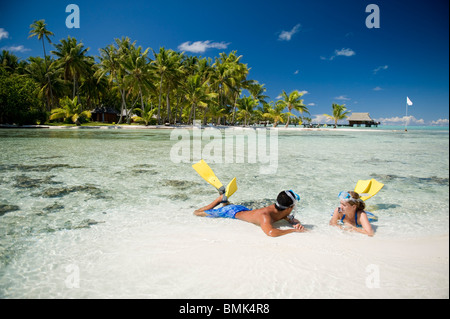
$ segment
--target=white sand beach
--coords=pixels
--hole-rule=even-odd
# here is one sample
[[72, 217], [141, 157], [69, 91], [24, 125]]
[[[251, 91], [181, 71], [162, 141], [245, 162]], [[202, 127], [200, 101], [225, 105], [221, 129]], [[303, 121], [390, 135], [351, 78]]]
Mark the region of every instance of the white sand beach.
[[[164, 229], [151, 227], [151, 222], [142, 220], [138, 223], [130, 220], [119, 233], [110, 231], [108, 226], [94, 227], [91, 231], [74, 235], [67, 233], [46, 240], [13, 265], [3, 279], [23, 278], [9, 288], [7, 296], [34, 298], [138, 298], [227, 299], [332, 298], [347, 299], [398, 298], [449, 298], [449, 235], [404, 239], [371, 238], [334, 229], [326, 235], [318, 231], [275, 238], [266, 237], [257, 226], [238, 221], [224, 220], [196, 219], [197, 227], [174, 225]], [[78, 271], [79, 280], [76, 287], [69, 286], [72, 264]], [[92, 244], [73, 245], [82, 238]]]
[[[189, 263], [189, 269], [184, 275], [192, 281], [192, 297], [209, 298], [362, 298], [448, 298], [449, 267], [448, 258], [448, 236], [403, 240], [370, 239], [346, 234], [340, 238], [323, 236], [313, 233], [274, 239], [254, 235], [250, 229], [242, 230], [252, 235], [239, 234], [238, 238], [219, 238], [206, 241], [207, 235], [184, 254], [197, 257], [185, 258]], [[182, 293], [178, 297], [187, 296]]]

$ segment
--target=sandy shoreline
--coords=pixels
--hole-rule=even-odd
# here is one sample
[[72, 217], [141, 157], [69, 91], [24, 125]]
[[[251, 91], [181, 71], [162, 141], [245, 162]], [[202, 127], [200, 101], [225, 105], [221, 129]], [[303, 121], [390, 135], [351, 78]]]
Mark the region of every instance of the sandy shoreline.
[[[89, 129], [112, 130], [159, 130], [182, 129], [197, 129], [200, 127], [189, 125], [151, 125], [147, 126], [137, 125], [116, 125], [94, 126], [59, 126], [37, 125], [25, 125], [21, 126], [13, 125], [0, 125], [0, 129], [3, 128], [12, 129], [10, 128], [25, 129], [71, 129], [75, 130], [80, 129]], [[402, 131], [397, 129], [379, 129], [357, 128], [343, 128], [341, 127], [335, 128], [331, 125], [328, 127], [313, 128], [293, 127], [285, 128], [284, 126], [273, 128], [274, 127], [252, 126], [248, 127], [236, 126], [211, 126], [207, 125], [200, 128], [205, 129], [211, 128], [218, 129], [226, 129], [249, 130], [260, 129], [284, 131], [337, 131], [360, 132], [379, 132]]]
[[[196, 270], [188, 273], [197, 284], [205, 285], [203, 292], [199, 292], [198, 298], [341, 298], [357, 299], [390, 298], [449, 298], [449, 235], [423, 238], [403, 239], [370, 238], [345, 234], [339, 238], [310, 233], [282, 237], [277, 239], [244, 235], [246, 244], [238, 247], [239, 243], [230, 243], [230, 238], [217, 238], [208, 246], [203, 242], [201, 246], [190, 243], [189, 254], [196, 256], [195, 261], [190, 260], [190, 268]], [[219, 287], [214, 287], [213, 283], [234, 287], [239, 287], [233, 295], [222, 294]], [[209, 273], [212, 268], [215, 274]], [[220, 278], [216, 274], [223, 274]]]
[[[7, 298], [108, 298], [254, 299], [449, 299], [449, 235], [412, 238], [374, 238], [337, 231], [327, 234], [313, 233], [293, 234], [273, 239], [264, 235], [259, 228], [247, 223], [229, 223], [234, 227], [206, 224], [191, 228], [180, 225], [148, 232], [148, 222], [144, 222], [125, 228], [118, 237], [116, 231], [108, 231], [108, 227], [96, 228], [99, 232], [92, 235], [96, 245], [71, 245], [70, 233], [58, 234], [66, 239], [59, 244], [58, 249], [50, 251], [45, 247], [52, 246], [51, 240], [39, 249], [31, 251], [35, 265], [58, 265], [44, 272], [36, 273], [32, 265], [18, 260], [19, 269], [10, 269], [7, 275], [11, 278], [22, 278], [9, 288]], [[81, 274], [80, 288], [69, 289], [64, 285], [67, 275], [64, 266], [75, 262]], [[87, 255], [94, 257], [88, 259], [81, 257]]]

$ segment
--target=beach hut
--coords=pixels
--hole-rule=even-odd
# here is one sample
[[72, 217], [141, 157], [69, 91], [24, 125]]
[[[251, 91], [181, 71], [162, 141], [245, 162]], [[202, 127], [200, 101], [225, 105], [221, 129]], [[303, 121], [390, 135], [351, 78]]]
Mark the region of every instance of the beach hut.
[[381, 123], [375, 121], [371, 118], [369, 113], [352, 113], [350, 117], [348, 118], [349, 124], [349, 126], [358, 126], [365, 125], [366, 127], [377, 126]]
[[102, 106], [98, 107], [91, 111], [92, 117], [92, 121], [106, 123], [116, 123], [118, 120], [120, 114], [121, 113], [110, 107], [106, 107]]

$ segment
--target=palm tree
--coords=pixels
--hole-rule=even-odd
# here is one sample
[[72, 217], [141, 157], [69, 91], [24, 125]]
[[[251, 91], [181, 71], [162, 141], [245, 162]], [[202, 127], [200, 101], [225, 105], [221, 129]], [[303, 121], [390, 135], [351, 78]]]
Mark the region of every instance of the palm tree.
[[349, 112], [345, 106], [345, 104], [341, 105], [339, 105], [335, 103], [332, 104], [333, 113], [332, 115], [324, 114], [324, 116], [325, 116], [333, 120], [334, 120], [335, 124], [334, 123], [334, 128], [337, 128], [337, 124], [338, 120], [342, 120], [347, 118], [347, 114], [351, 113]]
[[147, 126], [148, 126], [150, 122], [154, 115], [154, 114], [157, 110], [156, 108], [152, 109], [151, 106], [152, 105], [146, 105], [144, 109], [139, 108], [135, 108], [135, 112], [137, 112], [141, 114], [141, 116], [138, 116], [136, 115], [132, 117], [133, 121], [139, 123], [144, 123], [146, 127]]
[[211, 99], [209, 106], [207, 114], [207, 116], [211, 117], [212, 121], [216, 123], [218, 125], [220, 125], [220, 119], [226, 115], [226, 109], [224, 108], [220, 108], [220, 106], [216, 103], [214, 103]]
[[84, 76], [84, 79], [82, 83], [79, 88], [80, 93], [86, 98], [86, 105], [88, 109], [92, 109], [94, 105], [101, 105], [101, 98], [107, 95], [108, 93], [107, 91], [111, 89], [106, 78], [107, 77], [99, 77], [98, 71], [100, 68], [100, 64], [94, 64], [88, 71]]
[[123, 56], [129, 46], [129, 39], [127, 38], [115, 39], [117, 45], [117, 49], [114, 45], [109, 45], [105, 48], [100, 48], [100, 67], [97, 71], [95, 75], [98, 77], [98, 81], [107, 76], [109, 84], [118, 89], [121, 97], [121, 107], [120, 116], [118, 124], [122, 123], [123, 112], [126, 107], [124, 81], [123, 82], [124, 74], [124, 69], [122, 63]]
[[[179, 54], [172, 50], [167, 50], [163, 47], [161, 47], [158, 54], [154, 51], [155, 60], [151, 62], [153, 64], [155, 73], [159, 76], [159, 94], [158, 111], [157, 115], [158, 125], [161, 121], [161, 114], [162, 96], [163, 84], [166, 80], [167, 90], [168, 94], [169, 94], [171, 82], [169, 78], [170, 78], [173, 73], [178, 73], [181, 66], [181, 58]], [[167, 94], [167, 114], [170, 119], [170, 102]]]
[[184, 71], [183, 69], [184, 67], [182, 63], [183, 58], [185, 54], [173, 51], [171, 58], [171, 67], [167, 73], [165, 81], [166, 89], [166, 94], [167, 122], [171, 123], [171, 106], [170, 99], [171, 93], [176, 91], [176, 87], [180, 84], [180, 80], [182, 75]]
[[249, 123], [249, 121], [251, 117], [254, 113], [256, 107], [258, 103], [258, 100], [256, 100], [251, 96], [247, 97], [243, 96], [245, 97], [239, 99], [237, 103], [237, 104], [239, 111], [239, 117], [244, 119], [244, 126], [247, 126]]
[[84, 48], [83, 43], [78, 43], [76, 39], [68, 36], [67, 40], [64, 39], [60, 40], [60, 44], [55, 44], [56, 51], [51, 52], [59, 58], [57, 62], [64, 70], [64, 80], [73, 79], [73, 99], [76, 95], [79, 99], [78, 84], [79, 79], [80, 81], [81, 76], [88, 72], [89, 68], [91, 68], [94, 63], [93, 57], [87, 57], [86, 54], [90, 48]]
[[263, 117], [267, 118], [273, 121], [273, 127], [277, 127], [279, 122], [284, 123], [286, 115], [287, 114], [283, 112], [285, 108], [284, 104], [279, 103], [275, 104], [275, 106], [273, 102], [269, 102], [271, 103], [264, 105], [264, 109], [268, 111], [263, 114]]
[[232, 77], [236, 74], [236, 65], [237, 67], [236, 59], [234, 56], [230, 58], [226, 53], [221, 53], [219, 58], [217, 58], [213, 66], [215, 71], [211, 79], [212, 84], [213, 88], [217, 91], [218, 95], [218, 102], [220, 107], [224, 108], [226, 104], [226, 98], [231, 96], [229, 94], [236, 90], [236, 78]]
[[186, 82], [184, 86], [184, 91], [186, 99], [190, 102], [191, 106], [191, 110], [189, 118], [189, 122], [194, 121], [196, 117], [195, 116], [196, 107], [198, 106], [202, 107], [206, 107], [208, 102], [212, 99], [218, 95], [215, 93], [208, 93], [209, 88], [206, 82], [202, 82], [201, 78], [199, 74], [195, 74], [188, 77]]
[[[34, 23], [30, 25], [30, 29], [31, 27], [29, 38], [36, 36], [37, 36], [38, 40], [42, 40], [43, 49], [44, 53], [44, 59], [46, 67], [46, 72], [48, 71], [47, 58], [45, 47], [44, 37], [51, 45], [51, 41], [49, 37], [55, 35], [50, 31], [46, 29], [47, 25], [44, 20], [37, 20], [39, 21], [34, 21]], [[50, 96], [50, 101], [52, 101], [53, 100], [51, 84], [50, 78], [48, 76], [48, 81]], [[48, 104], [48, 105], [48, 110], [50, 110], [52, 105]]]
[[58, 96], [62, 96], [64, 94], [66, 87], [62, 79], [63, 70], [57, 67], [55, 63], [45, 63], [43, 58], [38, 57], [30, 57], [29, 59], [30, 63], [25, 67], [24, 72], [27, 76], [35, 80], [35, 82], [39, 85], [40, 89], [38, 93], [38, 97], [43, 99], [47, 101], [47, 105], [52, 105], [53, 101], [54, 95]]
[[18, 67], [19, 65], [19, 58], [10, 52], [5, 50], [1, 50], [3, 51], [0, 54], [0, 66], [1, 66], [9, 73], [14, 73]]
[[121, 63], [125, 70], [124, 82], [125, 86], [129, 88], [130, 93], [133, 92], [140, 98], [141, 102], [141, 109], [144, 110], [144, 93], [146, 93], [150, 90], [155, 88], [153, 84], [153, 78], [149, 68], [148, 57], [148, 53], [149, 49], [146, 49], [143, 53], [141, 47], [135, 48], [134, 43], [130, 48], [130, 54], [124, 55]]
[[49, 36], [54, 36], [54, 34], [50, 31], [46, 29], [47, 25], [44, 20], [40, 20], [38, 21], [34, 21], [34, 23], [30, 25], [30, 29], [31, 27], [29, 38], [36, 36], [38, 37], [38, 40], [42, 40], [43, 49], [44, 53], [44, 58], [47, 58], [46, 54], [44, 38], [51, 44], [51, 40], [50, 40]]
[[249, 83], [248, 88], [248, 90], [253, 97], [253, 98], [257, 100], [262, 104], [267, 104], [266, 99], [269, 98], [268, 96], [264, 95], [266, 91], [266, 88], [264, 88], [264, 84], [260, 84], [256, 81], [251, 82], [253, 83]]
[[65, 122], [69, 119], [78, 126], [81, 125], [80, 119], [88, 119], [92, 117], [90, 111], [82, 111], [81, 104], [78, 103], [78, 99], [76, 96], [72, 99], [65, 97], [64, 99], [60, 99], [61, 108], [54, 109], [50, 117], [50, 120], [60, 119], [64, 119]]
[[290, 113], [288, 116], [287, 120], [286, 127], [287, 128], [289, 124], [290, 116], [292, 116], [292, 110], [296, 110], [300, 112], [302, 114], [305, 112], [309, 114], [309, 112], [305, 105], [304, 106], [303, 101], [301, 98], [303, 94], [296, 90], [287, 95], [287, 94], [284, 90], [282, 93], [282, 100], [280, 100], [276, 103], [288, 109], [288, 113]]
[[[247, 65], [240, 62], [241, 56], [237, 56], [236, 51], [232, 51], [228, 56], [224, 55], [225, 61], [230, 69], [231, 73], [229, 80], [232, 86], [229, 90], [230, 100], [233, 104], [232, 111], [233, 109], [232, 123], [236, 122], [235, 121], [235, 117], [237, 108], [237, 102], [241, 94], [242, 89], [250, 89], [250, 84], [258, 82], [246, 79], [249, 72], [249, 69]], [[254, 93], [250, 92], [252, 95]]]

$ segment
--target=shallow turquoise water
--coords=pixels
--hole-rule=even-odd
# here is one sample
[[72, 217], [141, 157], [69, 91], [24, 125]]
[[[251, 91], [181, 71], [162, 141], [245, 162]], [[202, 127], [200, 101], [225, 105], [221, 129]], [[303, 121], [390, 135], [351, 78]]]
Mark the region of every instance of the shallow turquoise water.
[[[0, 131], [0, 297], [37, 297], [72, 296], [61, 291], [71, 265], [83, 265], [84, 269], [110, 265], [109, 260], [116, 260], [116, 247], [138, 253], [142, 245], [154, 253], [144, 275], [159, 273], [155, 281], [162, 287], [177, 285], [163, 275], [168, 266], [157, 262], [159, 254], [175, 253], [184, 247], [182, 241], [188, 233], [194, 236], [226, 236], [243, 227], [238, 221], [202, 219], [192, 217], [192, 211], [214, 199], [216, 194], [213, 188], [199, 177], [191, 167], [196, 156], [193, 142], [188, 150], [189, 161], [178, 163], [170, 155], [178, 141], [171, 138], [171, 130], [108, 130], [91, 129], [43, 130], [19, 130], [9, 129]], [[275, 145], [266, 132], [266, 147], [277, 155], [276, 166], [271, 168], [257, 156], [255, 164], [249, 160], [247, 148], [238, 145], [232, 157], [227, 158], [224, 146], [219, 155], [223, 163], [210, 163], [211, 167], [224, 184], [237, 176], [239, 191], [231, 198], [233, 202], [255, 208], [272, 203], [280, 190], [293, 189], [302, 196], [297, 217], [315, 233], [332, 238], [342, 235], [328, 225], [331, 212], [338, 205], [337, 194], [342, 190], [352, 190], [359, 179], [376, 179], [386, 185], [376, 196], [367, 201], [368, 209], [380, 218], [374, 225], [377, 238], [415, 238], [424, 236], [449, 234], [449, 130], [412, 129], [408, 131], [379, 129], [370, 131], [278, 131]], [[119, 280], [122, 294], [135, 297], [173, 297], [170, 293], [153, 292], [141, 295], [134, 288], [139, 280], [130, 272]], [[112, 280], [96, 289], [77, 291], [76, 297], [116, 297], [117, 281], [113, 287]], [[206, 131], [187, 130], [183, 133], [199, 142], [198, 136]], [[234, 136], [247, 136], [251, 130], [237, 130], [229, 133]], [[43, 279], [56, 269], [58, 275], [50, 282]], [[122, 267], [130, 267], [134, 261], [125, 259]], [[253, 225], [255, 236], [266, 236]], [[237, 163], [240, 154], [246, 154], [242, 163]], [[202, 141], [201, 150], [208, 146], [208, 141]], [[219, 135], [225, 138], [225, 131], [217, 131]]]

